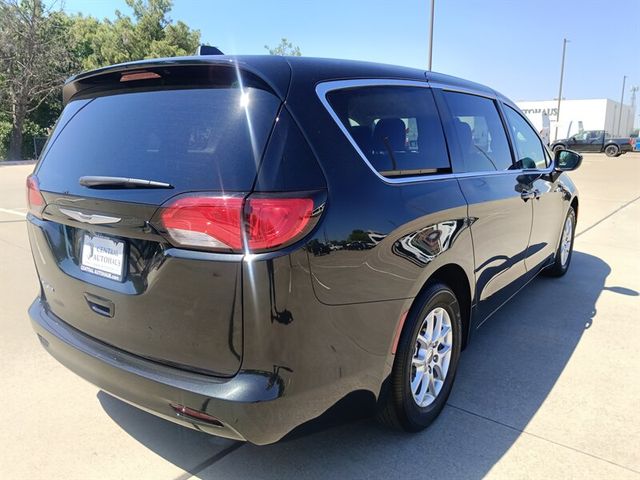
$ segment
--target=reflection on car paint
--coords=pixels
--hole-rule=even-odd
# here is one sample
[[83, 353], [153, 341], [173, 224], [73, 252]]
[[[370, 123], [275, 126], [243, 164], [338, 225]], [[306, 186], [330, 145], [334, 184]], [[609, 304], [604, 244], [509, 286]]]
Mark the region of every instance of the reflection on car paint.
[[405, 236], [393, 243], [392, 250], [395, 254], [408, 260], [420, 266], [425, 266], [444, 251], [448, 250], [467, 222], [466, 219], [457, 219], [443, 222], [428, 226]]

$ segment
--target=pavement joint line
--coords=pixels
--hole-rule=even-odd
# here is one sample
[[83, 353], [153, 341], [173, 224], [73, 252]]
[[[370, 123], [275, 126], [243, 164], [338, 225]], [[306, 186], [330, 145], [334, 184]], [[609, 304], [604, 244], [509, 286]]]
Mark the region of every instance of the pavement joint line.
[[26, 217], [26, 213], [11, 209], [7, 209], [0, 207], [0, 212], [5, 213], [11, 214], [23, 217]]
[[19, 249], [28, 252], [30, 252], [30, 248], [27, 246], [14, 243], [2, 238], [0, 238], [0, 242], [5, 244]]
[[187, 471], [175, 478], [174, 480], [188, 480], [192, 478], [197, 475], [204, 470], [214, 464], [241, 447], [245, 445], [245, 442], [240, 442], [238, 441], [229, 446], [192, 468], [191, 471]]
[[640, 196], [638, 196], [633, 199], [627, 202], [605, 216], [585, 229], [576, 234], [575, 237], [576, 238], [587, 232], [614, 215], [623, 209], [640, 199]]
[[640, 471], [634, 469], [588, 452], [579, 449], [544, 437], [540, 435], [521, 429], [491, 418], [463, 408], [454, 405], [450, 403], [445, 403], [449, 407], [476, 417], [499, 425], [513, 431], [533, 437], [541, 440], [573, 451], [613, 465], [636, 474], [640, 474]]

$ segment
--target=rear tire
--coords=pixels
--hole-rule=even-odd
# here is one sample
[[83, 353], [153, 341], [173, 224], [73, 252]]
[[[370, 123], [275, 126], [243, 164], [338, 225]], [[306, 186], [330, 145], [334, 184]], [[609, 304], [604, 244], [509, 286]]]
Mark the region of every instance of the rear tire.
[[560, 241], [555, 256], [555, 260], [551, 267], [547, 268], [544, 272], [547, 276], [559, 277], [564, 275], [568, 270], [571, 261], [575, 234], [576, 216], [573, 207], [569, 207], [565, 221], [563, 224]]
[[399, 340], [388, 387], [381, 398], [377, 417], [383, 424], [411, 432], [417, 432], [429, 426], [437, 417], [446, 403], [454, 381], [461, 349], [462, 337], [462, 322], [459, 304], [453, 291], [441, 283], [434, 283], [426, 288], [417, 299], [408, 315]]
[[613, 144], [605, 147], [605, 152], [606, 156], [611, 157], [615, 157], [619, 155], [620, 154], [620, 150], [618, 146]]
[[564, 145], [561, 144], [553, 146], [553, 152], [555, 153], [559, 151], [565, 150], [567, 148]]

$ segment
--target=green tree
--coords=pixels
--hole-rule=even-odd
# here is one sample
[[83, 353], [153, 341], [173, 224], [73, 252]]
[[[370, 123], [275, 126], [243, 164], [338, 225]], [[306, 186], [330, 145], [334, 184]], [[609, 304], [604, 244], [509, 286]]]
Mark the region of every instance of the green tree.
[[302, 56], [301, 51], [299, 47], [294, 45], [289, 41], [285, 38], [282, 38], [280, 43], [276, 47], [272, 48], [267, 45], [263, 46], [268, 51], [270, 55], [291, 56]]
[[351, 242], [359, 241], [364, 242], [369, 242], [370, 238], [368, 234], [364, 231], [359, 229], [356, 229], [351, 232], [348, 237], [348, 241]]
[[156, 57], [169, 57], [193, 54], [200, 43], [200, 32], [189, 28], [184, 22], [179, 21], [174, 23], [168, 15], [172, 7], [171, 0], [126, 0], [127, 5], [133, 10], [133, 18], [116, 10], [116, 19], [99, 21], [92, 17], [76, 16], [71, 29], [71, 37], [76, 53], [81, 60], [83, 69], [92, 69], [118, 63]]
[[33, 152], [33, 136], [44, 136], [61, 110], [61, 86], [68, 76], [81, 70], [88, 70], [118, 63], [156, 57], [167, 57], [193, 54], [200, 43], [200, 31], [191, 29], [182, 21], [174, 22], [169, 16], [172, 5], [171, 0], [125, 0], [132, 11], [131, 17], [117, 10], [114, 20], [100, 20], [90, 16], [68, 15], [52, 7], [61, 4], [55, 0], [0, 0], [0, 159], [6, 148], [10, 159], [21, 158], [21, 146], [25, 152]]
[[63, 81], [74, 68], [75, 62], [65, 39], [68, 25], [67, 17], [59, 11], [54, 11], [40, 0], [0, 0], [0, 95], [5, 117], [11, 120], [11, 129], [9, 137], [8, 159], [17, 159], [21, 157], [21, 152], [25, 122], [29, 114], [35, 111], [59, 88]]

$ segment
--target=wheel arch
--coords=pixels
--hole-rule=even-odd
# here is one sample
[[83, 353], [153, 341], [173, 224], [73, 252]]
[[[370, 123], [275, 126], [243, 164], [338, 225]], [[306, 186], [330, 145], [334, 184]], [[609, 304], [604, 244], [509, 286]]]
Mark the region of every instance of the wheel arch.
[[578, 215], [579, 201], [577, 196], [574, 196], [570, 204], [570, 206], [574, 209], [576, 220], [577, 223]]
[[453, 263], [449, 263], [440, 267], [431, 274], [424, 282], [420, 290], [413, 300], [410, 307], [403, 316], [395, 335], [393, 353], [404, 328], [404, 322], [408, 314], [415, 308], [419, 308], [418, 302], [420, 301], [423, 293], [429, 286], [435, 283], [443, 283], [453, 291], [459, 302], [462, 319], [462, 326], [463, 336], [461, 348], [464, 349], [467, 345], [469, 337], [471, 321], [471, 309], [472, 301], [471, 284], [466, 272], [460, 265]]
[[471, 288], [471, 284], [464, 269], [460, 266], [454, 263], [450, 263], [439, 268], [428, 278], [423, 287], [423, 289], [431, 283], [440, 281], [449, 287], [455, 294], [459, 304], [462, 317], [462, 325], [463, 337], [461, 346], [463, 350], [467, 345], [471, 320], [471, 307], [472, 301]]

